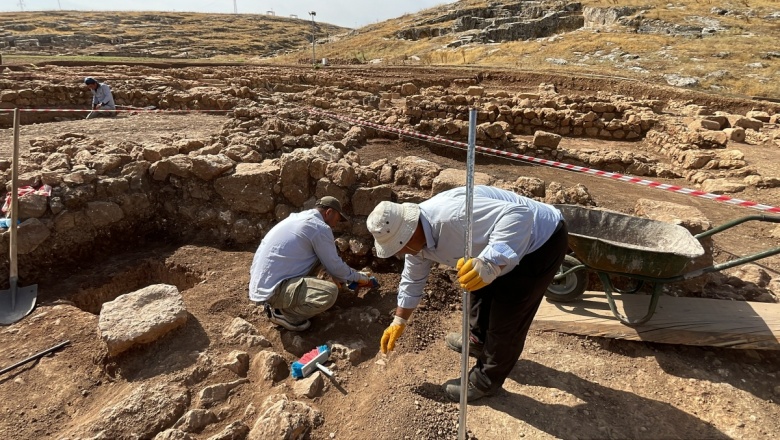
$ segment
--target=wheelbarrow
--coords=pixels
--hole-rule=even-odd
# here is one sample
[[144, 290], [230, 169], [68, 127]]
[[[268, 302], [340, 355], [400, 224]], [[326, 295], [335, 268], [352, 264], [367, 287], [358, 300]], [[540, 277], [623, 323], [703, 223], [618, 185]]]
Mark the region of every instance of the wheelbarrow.
[[[596, 272], [603, 285], [609, 306], [614, 316], [622, 323], [632, 327], [646, 323], [653, 316], [664, 285], [689, 279], [748, 263], [780, 253], [780, 247], [774, 248], [719, 264], [686, 272], [687, 267], [697, 258], [705, 254], [700, 240], [731, 228], [745, 222], [755, 220], [780, 224], [780, 216], [754, 215], [740, 218], [693, 236], [683, 227], [669, 223], [573, 205], [555, 205], [564, 215], [569, 233], [568, 243], [573, 254], [566, 255], [564, 261], [545, 295], [549, 300], [557, 302], [570, 302], [576, 300], [587, 288], [586, 269]], [[633, 294], [638, 292], [645, 283], [653, 283], [653, 289], [646, 315], [637, 319], [632, 319], [620, 313], [616, 307], [612, 293]], [[630, 289], [616, 288], [611, 277], [624, 277], [634, 282]]]

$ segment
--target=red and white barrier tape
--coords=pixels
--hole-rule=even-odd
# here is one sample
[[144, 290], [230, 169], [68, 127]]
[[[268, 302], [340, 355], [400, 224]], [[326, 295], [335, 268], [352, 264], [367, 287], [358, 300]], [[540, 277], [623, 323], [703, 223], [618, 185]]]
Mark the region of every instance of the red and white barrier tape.
[[[634, 177], [564, 163], [485, 147], [476, 146], [476, 151], [492, 155], [506, 157], [592, 175], [654, 188], [711, 200], [727, 204], [750, 208], [771, 213], [780, 213], [780, 208], [751, 201], [706, 192]], [[436, 136], [432, 136], [412, 131], [389, 127], [367, 121], [334, 114], [310, 108], [308, 112], [326, 117], [369, 127], [382, 131], [394, 133], [417, 139], [439, 143], [464, 149], [468, 148], [468, 144]]]

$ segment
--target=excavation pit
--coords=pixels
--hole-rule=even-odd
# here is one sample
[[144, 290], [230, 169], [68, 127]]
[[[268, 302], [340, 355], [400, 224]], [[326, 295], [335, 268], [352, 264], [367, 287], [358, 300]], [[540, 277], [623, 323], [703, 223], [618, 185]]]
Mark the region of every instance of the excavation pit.
[[118, 261], [109, 261], [102, 267], [72, 276], [63, 283], [67, 288], [61, 293], [67, 300], [71, 301], [80, 309], [93, 314], [99, 314], [102, 306], [106, 302], [112, 301], [121, 295], [133, 292], [153, 284], [168, 284], [176, 286], [180, 292], [186, 291], [204, 279], [201, 275], [188, 270], [188, 268], [165, 262], [164, 257], [149, 256], [141, 259], [133, 259], [129, 260], [122, 258]]

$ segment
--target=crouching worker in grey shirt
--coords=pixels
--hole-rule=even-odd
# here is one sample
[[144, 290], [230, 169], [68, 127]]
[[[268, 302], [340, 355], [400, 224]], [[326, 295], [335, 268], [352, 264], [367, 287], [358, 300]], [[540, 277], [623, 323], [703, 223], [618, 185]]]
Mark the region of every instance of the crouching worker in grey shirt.
[[104, 83], [98, 83], [94, 78], [88, 77], [84, 81], [85, 85], [89, 88], [92, 94], [92, 100], [91, 107], [92, 111], [88, 114], [86, 119], [97, 117], [112, 117], [116, 116], [116, 107], [110, 87]]
[[[331, 227], [349, 219], [343, 213], [340, 202], [334, 197], [327, 196], [317, 201], [314, 208], [298, 213], [294, 213], [276, 225], [265, 235], [256, 251], [250, 271], [249, 299], [259, 305], [264, 306], [265, 312], [272, 323], [291, 331], [303, 331], [310, 327], [310, 318], [329, 309], [336, 301], [339, 289], [337, 282], [346, 284], [351, 288], [373, 286], [376, 282], [367, 273], [359, 272], [351, 268], [339, 257]], [[331, 276], [332, 280], [319, 279], [316, 275], [321, 267]]]

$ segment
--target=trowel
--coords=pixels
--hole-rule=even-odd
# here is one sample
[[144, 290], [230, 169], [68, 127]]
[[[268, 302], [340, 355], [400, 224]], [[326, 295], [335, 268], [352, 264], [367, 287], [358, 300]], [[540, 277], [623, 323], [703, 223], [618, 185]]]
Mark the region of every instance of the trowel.
[[0, 291], [0, 325], [8, 325], [14, 323], [30, 313], [36, 304], [37, 294], [37, 284], [24, 287], [18, 287], [17, 248], [18, 195], [18, 171], [19, 149], [20, 113], [18, 107], [14, 112], [14, 135], [12, 177], [12, 201], [10, 211], [12, 216], [10, 226], [10, 253], [9, 258], [10, 262], [9, 277], [10, 290]]

